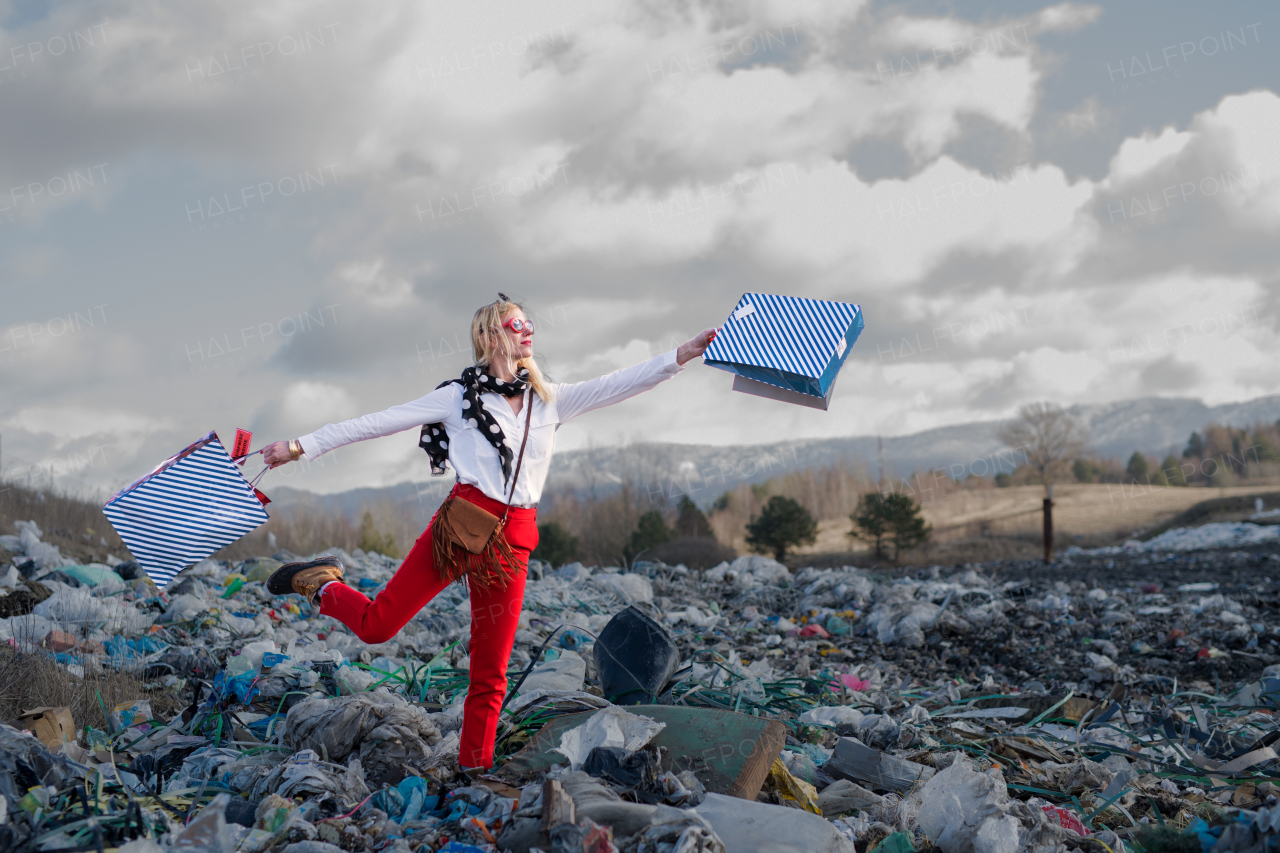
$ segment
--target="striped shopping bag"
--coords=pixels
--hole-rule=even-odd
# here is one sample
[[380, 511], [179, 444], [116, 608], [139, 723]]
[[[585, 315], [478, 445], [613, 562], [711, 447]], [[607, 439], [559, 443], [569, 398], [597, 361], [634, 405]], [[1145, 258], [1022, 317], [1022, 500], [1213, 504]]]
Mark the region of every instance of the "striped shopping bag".
[[268, 520], [264, 505], [266, 498], [244, 477], [213, 431], [209, 433], [110, 498], [102, 510], [145, 572], [162, 588], [184, 569], [243, 536]]
[[746, 293], [741, 299], [704, 355], [706, 364], [735, 374], [733, 390], [824, 410], [828, 408], [836, 377], [864, 326], [860, 306], [847, 303], [759, 293]]

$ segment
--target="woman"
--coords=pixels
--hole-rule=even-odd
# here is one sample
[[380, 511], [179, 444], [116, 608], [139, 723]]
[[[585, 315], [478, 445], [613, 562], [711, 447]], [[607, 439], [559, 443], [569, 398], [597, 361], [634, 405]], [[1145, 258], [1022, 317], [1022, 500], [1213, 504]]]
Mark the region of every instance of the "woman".
[[435, 474], [443, 474], [446, 458], [456, 470], [457, 482], [446, 504], [462, 500], [506, 519], [488, 553], [495, 571], [480, 572], [475, 561], [443, 560], [442, 555], [464, 554], [448, 550], [440, 509], [383, 591], [373, 601], [345, 584], [341, 562], [331, 557], [283, 566], [267, 580], [272, 594], [298, 593], [350, 628], [364, 643], [377, 644], [389, 640], [429, 601], [453, 580], [464, 574], [469, 584], [472, 621], [470, 648], [470, 687], [465, 701], [459, 761], [464, 771], [474, 774], [492, 766], [497, 722], [507, 686], [506, 672], [523, 603], [528, 556], [537, 544], [536, 508], [547, 474], [557, 428], [579, 414], [627, 399], [673, 376], [707, 348], [717, 332], [709, 329], [673, 351], [597, 379], [571, 384], [547, 383], [533, 359], [533, 327], [520, 306], [500, 294], [498, 300], [477, 310], [472, 322], [473, 367], [419, 399], [380, 412], [329, 425], [296, 440], [276, 442], [264, 450], [265, 461], [274, 468], [305, 455], [312, 460], [340, 446], [419, 427]]

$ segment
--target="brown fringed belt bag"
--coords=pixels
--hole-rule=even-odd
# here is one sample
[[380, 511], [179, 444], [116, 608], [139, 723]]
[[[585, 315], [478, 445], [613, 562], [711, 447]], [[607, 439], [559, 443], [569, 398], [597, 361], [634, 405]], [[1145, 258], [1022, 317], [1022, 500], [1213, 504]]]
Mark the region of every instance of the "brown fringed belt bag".
[[[432, 530], [433, 558], [438, 571], [450, 581], [465, 579], [471, 588], [483, 591], [495, 585], [504, 586], [516, 570], [516, 558], [503, 533], [511, 502], [500, 518], [472, 502], [450, 495], [441, 506], [434, 520]], [[533, 396], [531, 389], [526, 406], [526, 424], [515, 469], [511, 481], [510, 502], [513, 498], [529, 433]]]

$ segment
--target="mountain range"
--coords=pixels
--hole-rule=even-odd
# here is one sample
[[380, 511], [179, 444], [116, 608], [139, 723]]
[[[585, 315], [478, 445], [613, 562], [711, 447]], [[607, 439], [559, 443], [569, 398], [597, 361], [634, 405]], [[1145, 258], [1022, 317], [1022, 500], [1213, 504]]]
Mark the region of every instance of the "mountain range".
[[[991, 476], [1000, 471], [1010, 471], [1022, 461], [1021, 454], [1006, 447], [995, 437], [1002, 420], [991, 420], [941, 427], [905, 436], [862, 436], [795, 440], [768, 444], [719, 446], [664, 443], [647, 443], [566, 451], [555, 455], [545, 490], [574, 490], [604, 495], [625, 481], [638, 483], [653, 496], [687, 494], [703, 506], [741, 483], [760, 483], [787, 472], [840, 464], [865, 466], [870, 475], [904, 476], [918, 470], [945, 469], [952, 477]], [[1073, 406], [1066, 410], [1088, 426], [1091, 448], [1099, 455], [1126, 458], [1135, 450], [1161, 455], [1184, 446], [1190, 434], [1213, 422], [1239, 427], [1280, 420], [1280, 394], [1211, 407], [1195, 399], [1149, 397], [1110, 403]], [[453, 483], [449, 476], [427, 483], [406, 482], [383, 488], [362, 488], [324, 496], [283, 486], [272, 490], [273, 504], [279, 508], [308, 506], [355, 516], [368, 504], [385, 501], [415, 507], [428, 517]]]

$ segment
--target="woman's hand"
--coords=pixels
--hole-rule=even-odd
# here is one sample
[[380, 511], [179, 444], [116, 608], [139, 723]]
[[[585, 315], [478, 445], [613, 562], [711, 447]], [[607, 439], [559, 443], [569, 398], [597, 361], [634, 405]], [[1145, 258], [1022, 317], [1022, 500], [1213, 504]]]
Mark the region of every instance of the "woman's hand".
[[694, 358], [702, 355], [714, 339], [719, 329], [707, 329], [677, 349], [677, 363], [682, 366]]
[[287, 441], [278, 441], [267, 446], [263, 452], [263, 459], [271, 468], [275, 468], [292, 461], [289, 449], [289, 445]]

